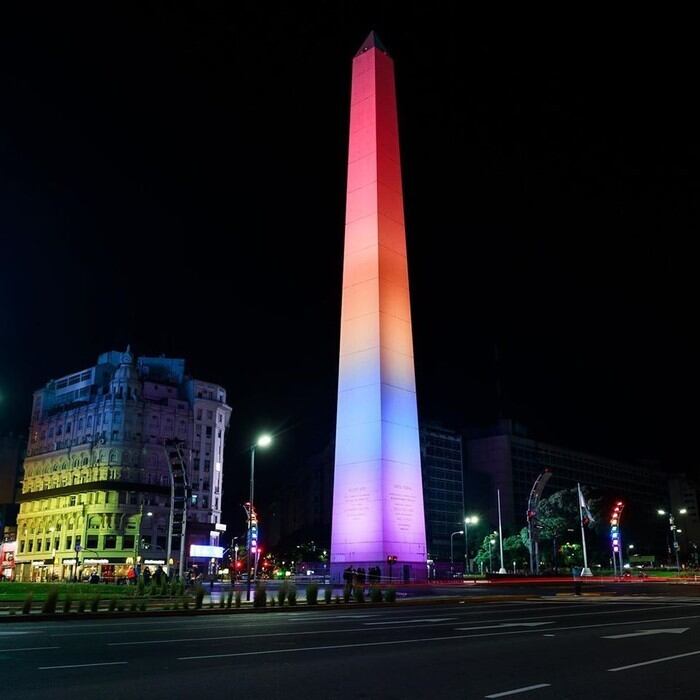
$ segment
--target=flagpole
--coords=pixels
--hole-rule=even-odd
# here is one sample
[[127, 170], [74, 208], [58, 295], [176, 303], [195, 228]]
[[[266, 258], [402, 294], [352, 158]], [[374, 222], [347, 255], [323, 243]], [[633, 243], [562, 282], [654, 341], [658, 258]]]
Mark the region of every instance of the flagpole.
[[588, 577], [592, 576], [592, 572], [588, 566], [585, 530], [583, 519], [583, 498], [581, 490], [580, 483], [577, 483], [579, 507], [580, 524], [581, 530], [582, 544], [583, 560], [584, 566], [581, 572], [581, 577]]
[[508, 573], [504, 567], [503, 542], [502, 531], [501, 512], [500, 489], [497, 489], [498, 511], [499, 534], [500, 556], [500, 565], [499, 574], [503, 574]]

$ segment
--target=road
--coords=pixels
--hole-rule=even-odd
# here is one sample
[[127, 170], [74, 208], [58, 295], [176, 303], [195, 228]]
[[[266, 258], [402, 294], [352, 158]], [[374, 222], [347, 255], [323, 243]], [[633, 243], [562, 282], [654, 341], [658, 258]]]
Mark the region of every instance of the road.
[[679, 699], [697, 696], [696, 670], [700, 661], [700, 600], [656, 596], [647, 598], [550, 596], [523, 602], [475, 603], [454, 602], [353, 610], [320, 609], [216, 616], [1, 624], [0, 649], [5, 692], [20, 698], [132, 697], [171, 698], [200, 696], [258, 698], [383, 698], [532, 698], [536, 700], [571, 698], [655, 698], [662, 694]]

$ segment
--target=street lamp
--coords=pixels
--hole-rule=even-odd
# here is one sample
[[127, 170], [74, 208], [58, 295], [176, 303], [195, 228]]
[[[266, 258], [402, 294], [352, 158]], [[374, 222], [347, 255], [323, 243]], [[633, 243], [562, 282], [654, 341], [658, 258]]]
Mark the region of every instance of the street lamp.
[[[660, 516], [668, 515], [669, 526], [673, 536], [673, 547], [675, 555], [676, 565], [677, 572], [680, 572], [679, 547], [677, 536], [677, 532], [678, 532], [672, 512], [668, 512], [663, 509], [658, 509], [656, 513]], [[687, 514], [687, 508], [680, 508], [678, 512], [682, 515]]]
[[464, 522], [465, 526], [464, 530], [465, 538], [465, 569], [466, 573], [470, 573], [470, 564], [468, 548], [468, 525], [476, 525], [479, 521], [479, 517], [475, 515], [464, 517]]
[[492, 550], [492, 546], [495, 544], [496, 540], [494, 539], [489, 538], [488, 543], [489, 541], [489, 560], [490, 564], [489, 571], [491, 574], [493, 571], [493, 565]]
[[[258, 439], [251, 447], [250, 482], [250, 491], [248, 515], [248, 566], [247, 589], [247, 600], [250, 601], [251, 597], [251, 585], [250, 564], [252, 551], [251, 550], [251, 539], [252, 521], [254, 505], [254, 472], [255, 452], [257, 447], [266, 448], [272, 443], [272, 437], [268, 434], [263, 434]], [[253, 576], [255, 579], [257, 566], [254, 566]], [[253, 561], [256, 561], [254, 557]]]
[[454, 565], [453, 548], [453, 540], [454, 536], [464, 534], [464, 530], [454, 531], [456, 532], [451, 533], [450, 538], [450, 554], [451, 570], [451, 574], [455, 573], [454, 572], [453, 563]]

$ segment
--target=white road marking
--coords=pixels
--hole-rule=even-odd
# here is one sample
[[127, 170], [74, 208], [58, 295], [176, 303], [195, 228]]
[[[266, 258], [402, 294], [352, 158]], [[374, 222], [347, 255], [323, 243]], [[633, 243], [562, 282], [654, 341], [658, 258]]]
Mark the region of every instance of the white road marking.
[[[535, 632], [532, 628], [522, 630], [512, 630], [469, 635], [453, 635], [437, 637], [397, 640], [340, 645], [333, 645], [247, 652], [241, 652], [185, 657], [178, 657], [178, 660], [190, 660], [276, 654], [277, 653], [290, 653], [303, 651], [381, 646], [439, 641], [451, 641], [463, 639], [498, 636], [514, 635]], [[591, 625], [581, 625], [553, 628], [554, 631], [563, 631], [596, 628], [600, 627], [633, 624], [643, 624], [662, 621], [685, 619], [698, 619], [700, 615], [696, 615], [652, 620], [598, 623]], [[354, 630], [336, 630], [336, 632], [348, 632]], [[281, 636], [279, 635], [258, 635], [262, 636]], [[315, 634], [319, 632], [311, 632]]]
[[10, 648], [0, 649], [0, 653], [12, 652], [23, 651], [48, 650], [53, 650], [61, 648], [57, 646], [45, 646], [43, 647], [16, 648]]
[[641, 630], [637, 632], [625, 634], [604, 636], [601, 638], [610, 639], [621, 639], [626, 638], [646, 636], [660, 634], [681, 634], [689, 630], [691, 628], [686, 627], [682, 628], [655, 629], [651, 630]]
[[23, 635], [31, 634], [33, 632], [27, 631], [12, 631], [8, 632], [0, 631], [0, 637], [6, 636], [10, 636]]
[[616, 672], [630, 669], [677, 659], [700, 654], [700, 650], [666, 657], [665, 657], [619, 667], [608, 669], [609, 672]]
[[101, 666], [125, 665], [129, 663], [125, 661], [121, 661], [119, 662], [106, 662], [83, 664], [66, 665], [62, 665], [48, 666], [38, 667], [38, 670], [48, 670], [63, 669], [80, 668]]
[[486, 695], [485, 698], [493, 699], [498, 698], [505, 697], [526, 692], [537, 689], [552, 686], [548, 683], [538, 684], [519, 688], [508, 691]]
[[364, 625], [398, 625], [403, 624], [426, 623], [433, 623], [444, 622], [456, 619], [449, 617], [447, 618], [417, 618], [405, 620], [397, 620], [377, 622], [365, 622]]
[[471, 631], [487, 629], [507, 628], [514, 627], [534, 627], [544, 625], [555, 624], [555, 621], [543, 621], [541, 622], [532, 622], [510, 623], [504, 623], [496, 625], [473, 627], [458, 627], [454, 629], [457, 631]]

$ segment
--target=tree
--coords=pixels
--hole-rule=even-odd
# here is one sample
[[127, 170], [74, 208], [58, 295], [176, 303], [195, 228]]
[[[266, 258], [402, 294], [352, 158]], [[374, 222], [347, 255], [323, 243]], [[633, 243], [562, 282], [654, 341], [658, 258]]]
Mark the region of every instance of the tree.
[[[573, 539], [579, 530], [579, 508], [578, 491], [576, 487], [555, 492], [540, 501], [536, 520], [534, 525], [538, 531], [540, 543], [540, 558], [556, 569], [561, 562], [569, 566], [576, 556], [580, 557], [580, 543], [577, 555], [575, 549], [568, 549], [562, 561], [559, 554], [563, 554], [561, 543], [566, 539]], [[595, 521], [587, 524], [587, 528], [595, 530], [602, 526], [602, 521], [600, 513], [601, 499], [597, 498], [589, 498], [586, 487], [581, 488]], [[529, 551], [529, 534], [527, 528], [522, 528], [521, 537]], [[551, 546], [542, 546], [542, 542], [550, 542]]]

